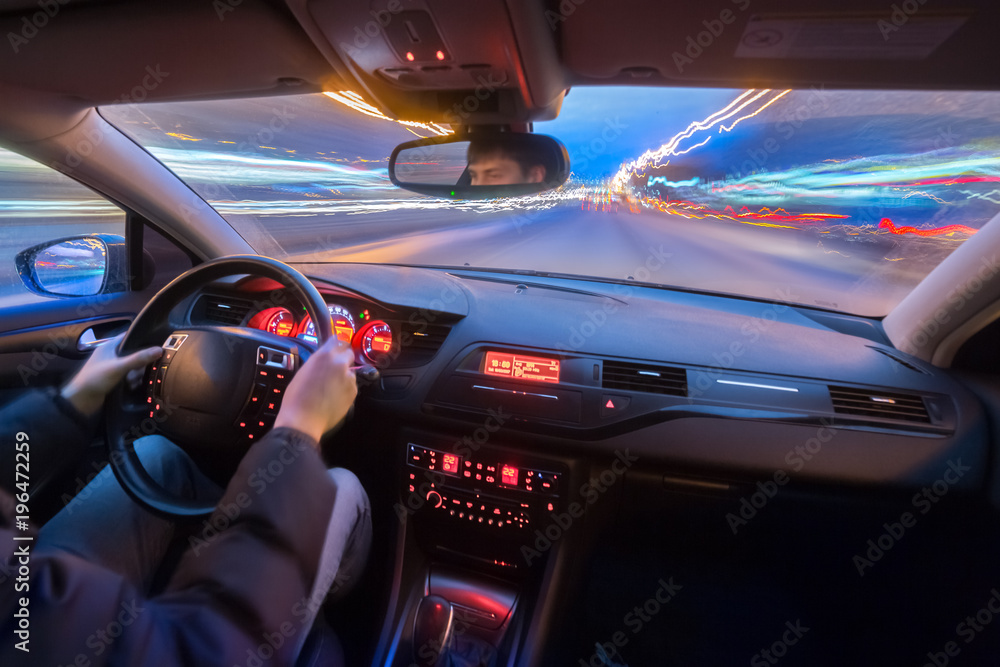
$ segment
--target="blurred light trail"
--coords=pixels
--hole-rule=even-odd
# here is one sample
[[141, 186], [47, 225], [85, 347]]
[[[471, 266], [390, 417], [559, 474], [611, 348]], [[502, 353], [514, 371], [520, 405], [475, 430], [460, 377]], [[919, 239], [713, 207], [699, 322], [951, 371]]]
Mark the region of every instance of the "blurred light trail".
[[477, 213], [520, 212], [535, 210], [546, 210], [564, 202], [580, 200], [582, 191], [564, 188], [535, 195], [487, 200], [450, 200], [423, 196], [388, 198], [352, 199], [277, 200], [273, 201], [212, 199], [209, 203], [222, 215], [291, 216], [306, 217], [339, 215], [354, 215], [375, 214], [399, 211], [458, 210]]
[[358, 94], [352, 91], [341, 91], [339, 92], [327, 92], [323, 94], [346, 106], [366, 115], [383, 120], [400, 124], [407, 127], [407, 129], [415, 127], [424, 129], [440, 136], [454, 133], [454, 132], [435, 123], [427, 123], [410, 121], [396, 120], [389, 117], [376, 107], [368, 103]]
[[647, 186], [660, 185], [671, 187], [692, 187], [698, 185], [700, 181], [700, 177], [694, 177], [690, 179], [682, 181], [671, 181], [662, 176], [653, 176], [648, 179]]
[[851, 216], [834, 213], [790, 213], [782, 208], [772, 210], [766, 207], [754, 211], [743, 205], [738, 214], [731, 205], [719, 210], [694, 202], [679, 200], [664, 201], [660, 199], [644, 199], [638, 200], [645, 208], [657, 210], [662, 213], [700, 220], [704, 218], [714, 218], [718, 220], [726, 220], [764, 227], [776, 227], [784, 229], [799, 229], [803, 226], [817, 225], [836, 220], [843, 220]]
[[877, 226], [881, 229], [888, 229], [890, 233], [900, 235], [911, 234], [923, 237], [930, 237], [950, 235], [957, 233], [971, 235], [975, 234], [977, 230], [967, 226], [955, 224], [928, 229], [917, 229], [911, 226], [904, 226], [896, 227], [892, 221], [887, 218], [883, 218]]
[[388, 178], [387, 169], [363, 169], [322, 161], [291, 159], [210, 151], [191, 151], [171, 148], [149, 147], [150, 152], [165, 164], [184, 181], [198, 183], [223, 184], [227, 186], [272, 186], [286, 184], [305, 184], [320, 187], [342, 187], [346, 186], [394, 188]]
[[39, 218], [49, 220], [55, 217], [64, 218], [97, 218], [103, 220], [108, 220], [121, 213], [120, 209], [103, 200], [48, 199], [44, 200], [17, 200], [10, 199], [0, 201], [0, 220], [8, 219]]
[[[947, 152], [933, 151], [919, 154], [899, 155], [892, 154], [854, 158], [834, 164], [825, 161], [787, 169], [762, 172], [715, 182], [706, 188], [711, 194], [720, 195], [738, 192], [742, 198], [763, 204], [779, 204], [795, 198], [834, 200], [841, 205], [884, 205], [895, 206], [904, 199], [920, 194], [940, 204], [945, 203], [941, 196], [943, 190], [927, 191], [932, 188], [944, 188], [955, 185], [1000, 182], [1000, 163], [992, 156], [984, 156], [973, 148], [955, 147]], [[976, 197], [971, 189], [958, 190], [970, 198]]]
[[719, 132], [725, 131], [728, 132], [732, 130], [736, 125], [746, 119], [754, 117], [787, 94], [791, 92], [791, 89], [787, 89], [771, 99], [752, 113], [744, 116], [738, 119], [728, 126], [721, 126]]
[[982, 199], [995, 204], [1000, 204], [1000, 199], [994, 199], [990, 197], [993, 195], [1000, 195], [1000, 189], [994, 189], [986, 193], [977, 193], [970, 190], [959, 190], [959, 193], [967, 195], [971, 199]]
[[751, 112], [739, 117], [728, 127], [720, 125], [770, 93], [772, 89], [749, 89], [741, 94], [728, 105], [701, 121], [692, 122], [687, 128], [677, 134], [657, 149], [647, 151], [634, 161], [624, 163], [611, 181], [612, 188], [625, 189], [633, 175], [648, 168], [658, 166], [666, 157], [682, 155], [708, 142], [712, 135], [700, 142], [682, 151], [678, 149], [680, 142], [698, 132], [708, 130], [719, 124], [719, 133], [730, 130], [743, 120], [752, 118], [792, 90], [785, 90]]

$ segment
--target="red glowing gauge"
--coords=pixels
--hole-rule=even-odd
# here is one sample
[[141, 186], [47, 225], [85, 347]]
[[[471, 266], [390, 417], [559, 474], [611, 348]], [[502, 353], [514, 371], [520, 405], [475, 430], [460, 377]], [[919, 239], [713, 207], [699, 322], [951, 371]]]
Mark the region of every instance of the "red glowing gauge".
[[289, 310], [282, 308], [278, 308], [268, 319], [264, 328], [269, 332], [281, 336], [291, 336], [295, 326], [294, 316]]
[[[337, 338], [346, 343], [351, 343], [356, 329], [354, 318], [346, 307], [336, 304], [328, 304], [328, 310], [330, 314], [334, 332]], [[300, 336], [305, 339], [315, 343], [317, 339], [315, 331], [315, 325], [308, 315], [303, 324], [301, 331]]]
[[392, 347], [392, 332], [390, 326], [385, 322], [380, 320], [376, 320], [365, 327], [360, 333], [361, 349], [365, 357], [372, 361], [377, 361], [385, 357], [390, 351]]

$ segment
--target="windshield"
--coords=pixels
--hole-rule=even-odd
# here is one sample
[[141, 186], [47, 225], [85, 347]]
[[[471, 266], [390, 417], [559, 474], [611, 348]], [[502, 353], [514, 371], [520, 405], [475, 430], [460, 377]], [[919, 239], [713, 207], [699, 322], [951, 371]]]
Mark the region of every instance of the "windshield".
[[868, 316], [884, 316], [934, 267], [1000, 210], [1000, 93], [624, 88], [594, 88], [570, 90], [558, 119], [534, 124], [534, 131], [559, 138], [568, 148], [573, 173], [564, 187], [534, 196], [499, 200], [458, 202], [416, 195], [392, 186], [387, 175], [388, 156], [398, 142], [451, 132], [447, 126], [391, 120], [351, 92], [239, 100], [102, 107], [103, 115], [150, 151], [214, 207], [260, 253], [288, 261], [361, 262], [529, 271], [648, 283], [800, 304]]

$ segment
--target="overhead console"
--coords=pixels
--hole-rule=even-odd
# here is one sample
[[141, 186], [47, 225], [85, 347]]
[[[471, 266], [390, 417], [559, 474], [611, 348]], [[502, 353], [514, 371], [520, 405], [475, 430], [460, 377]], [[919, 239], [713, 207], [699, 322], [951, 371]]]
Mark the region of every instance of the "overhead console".
[[507, 124], [553, 119], [558, 113], [566, 87], [561, 76], [552, 30], [547, 30], [542, 5], [532, 0], [505, 2], [501, 0], [377, 0], [361, 3], [345, 3], [332, 0], [288, 0], [289, 6], [321, 52], [347, 81], [356, 81], [359, 88], [355, 90], [386, 113], [403, 120], [458, 124]]

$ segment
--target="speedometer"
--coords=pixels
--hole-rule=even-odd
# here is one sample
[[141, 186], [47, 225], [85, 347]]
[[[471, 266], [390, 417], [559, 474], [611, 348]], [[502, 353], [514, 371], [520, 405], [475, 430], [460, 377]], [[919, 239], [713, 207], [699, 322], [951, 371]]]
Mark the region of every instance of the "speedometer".
[[377, 320], [367, 325], [361, 332], [361, 348], [364, 356], [371, 361], [376, 362], [388, 355], [392, 347], [392, 331], [389, 325], [385, 321]]
[[[328, 311], [329, 311], [334, 332], [338, 339], [347, 343], [352, 341], [356, 329], [355, 320], [347, 308], [338, 304], [328, 304]], [[317, 341], [315, 330], [315, 326], [312, 320], [307, 315], [307, 317], [300, 335], [304, 338], [313, 342]]]
[[295, 325], [294, 317], [290, 311], [284, 308], [276, 308], [274, 313], [268, 319], [264, 328], [269, 332], [281, 336], [291, 336]]

